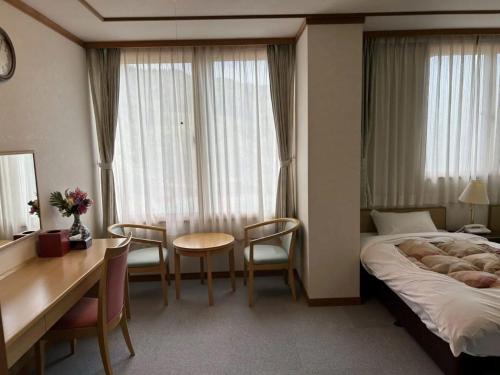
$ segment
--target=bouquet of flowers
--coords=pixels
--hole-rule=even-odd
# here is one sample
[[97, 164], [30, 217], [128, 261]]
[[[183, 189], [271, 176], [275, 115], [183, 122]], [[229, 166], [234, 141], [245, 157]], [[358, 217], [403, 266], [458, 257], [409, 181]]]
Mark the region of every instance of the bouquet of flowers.
[[29, 201], [28, 204], [30, 207], [29, 213], [32, 215], [37, 214], [35, 215], [40, 216], [40, 211], [38, 199], [34, 199]]
[[51, 193], [50, 198], [50, 204], [55, 207], [59, 210], [63, 216], [69, 217], [73, 215], [78, 216], [86, 213], [88, 209], [92, 206], [93, 200], [89, 198], [87, 193], [82, 191], [78, 187], [73, 191], [66, 189], [64, 195], [60, 192], [55, 192]]

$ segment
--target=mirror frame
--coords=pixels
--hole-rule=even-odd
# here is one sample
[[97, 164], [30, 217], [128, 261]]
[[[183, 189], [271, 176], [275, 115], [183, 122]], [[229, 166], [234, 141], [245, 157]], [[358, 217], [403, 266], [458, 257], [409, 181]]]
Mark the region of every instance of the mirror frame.
[[[0, 151], [0, 156], [11, 155], [27, 154], [31, 154], [33, 158], [33, 162], [35, 177], [35, 182], [37, 193], [37, 198], [40, 203], [40, 194], [38, 180], [35, 154], [34, 150], [14, 150], [12, 151]], [[42, 212], [40, 207], [40, 212], [39, 219], [40, 225], [40, 229], [33, 232], [22, 237], [2, 245], [0, 245], [0, 251], [5, 248], [9, 247], [22, 241], [37, 235], [41, 232], [43, 227], [42, 224], [41, 212]]]

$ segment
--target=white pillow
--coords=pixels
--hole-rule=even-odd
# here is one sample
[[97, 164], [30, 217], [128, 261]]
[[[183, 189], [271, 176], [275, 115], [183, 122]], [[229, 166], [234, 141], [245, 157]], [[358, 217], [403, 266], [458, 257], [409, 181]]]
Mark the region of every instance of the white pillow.
[[438, 231], [428, 211], [421, 211], [404, 213], [384, 212], [380, 212], [376, 210], [372, 210], [370, 214], [372, 218], [379, 235], [399, 234], [406, 233], [436, 232]]

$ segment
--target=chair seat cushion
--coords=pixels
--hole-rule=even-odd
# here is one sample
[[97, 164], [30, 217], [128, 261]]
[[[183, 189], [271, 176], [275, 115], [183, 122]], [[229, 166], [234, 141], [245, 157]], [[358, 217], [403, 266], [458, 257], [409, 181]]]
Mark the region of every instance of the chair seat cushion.
[[68, 329], [90, 327], [97, 326], [98, 314], [98, 298], [83, 297], [54, 325], [53, 329]]
[[[149, 247], [135, 250], [129, 252], [127, 262], [129, 267], [146, 267], [155, 266], [159, 264], [159, 254], [158, 247]], [[163, 248], [163, 254], [165, 262], [168, 262], [168, 250], [165, 248]]]
[[[262, 244], [260, 245], [254, 245], [253, 250], [253, 260], [254, 264], [273, 264], [284, 263], [288, 262], [288, 254], [283, 247], [274, 245]], [[244, 249], [244, 255], [246, 260], [249, 261], [250, 259], [250, 248], [249, 246]]]

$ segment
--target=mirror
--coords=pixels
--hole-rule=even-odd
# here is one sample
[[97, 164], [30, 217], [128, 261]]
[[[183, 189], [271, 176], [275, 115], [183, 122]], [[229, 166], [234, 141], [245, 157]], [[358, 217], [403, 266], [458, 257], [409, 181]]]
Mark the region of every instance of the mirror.
[[20, 152], [0, 153], [0, 247], [4, 246], [15, 240], [20, 239], [41, 229], [40, 214], [38, 202], [38, 193], [34, 157], [33, 152], [28, 151], [26, 152]]

